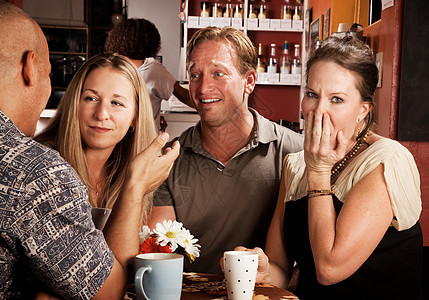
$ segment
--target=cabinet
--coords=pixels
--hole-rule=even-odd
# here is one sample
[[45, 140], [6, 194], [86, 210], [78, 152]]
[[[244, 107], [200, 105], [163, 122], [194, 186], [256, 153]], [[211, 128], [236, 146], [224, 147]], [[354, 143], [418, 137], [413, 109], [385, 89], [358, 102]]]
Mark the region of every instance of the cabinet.
[[[125, 11], [125, 5], [119, 8], [119, 4], [118, 0], [85, 0], [86, 20], [88, 26], [89, 38], [89, 55], [91, 56], [105, 52], [104, 51], [104, 45], [108, 35], [109, 31], [113, 28], [112, 19], [112, 15], [116, 14], [122, 18], [126, 18]], [[119, 14], [121, 10], [124, 14]]]
[[[276, 53], [279, 57], [283, 51], [284, 40], [289, 42], [289, 55], [293, 56], [293, 45], [298, 44], [303, 48], [304, 42], [304, 24], [302, 16], [300, 21], [282, 20], [282, 6], [287, 3], [294, 6], [296, 1], [292, 0], [287, 1], [283, 0], [259, 1], [246, 0], [242, 1], [224, 1], [214, 0], [210, 1], [190, 0], [184, 10], [186, 20], [184, 24], [183, 41], [181, 51], [181, 70], [185, 69], [186, 44], [188, 40], [198, 29], [208, 26], [233, 26], [241, 30], [248, 35], [257, 49], [258, 44], [263, 43], [265, 57], [268, 57], [270, 44], [276, 44]], [[294, 126], [299, 122], [301, 82], [302, 75], [294, 80], [272, 82], [259, 76], [254, 92], [249, 96], [249, 105], [254, 108], [265, 117], [274, 121], [286, 120], [290, 122], [295, 122]], [[219, 17], [213, 17], [215, 4], [226, 7], [231, 6], [232, 10], [230, 16], [234, 16], [234, 8], [241, 4], [242, 10], [241, 18]], [[258, 8], [264, 4], [266, 18], [262, 19], [248, 17], [254, 7]], [[188, 81], [186, 72], [182, 72], [180, 80]], [[301, 9], [301, 16], [304, 15], [305, 7], [304, 2]], [[301, 59], [305, 54], [301, 49]]]
[[49, 49], [49, 56], [52, 70], [50, 75], [51, 79], [52, 92], [46, 108], [56, 108], [62, 96], [72, 77], [88, 57], [88, 28], [84, 26], [67, 26], [41, 25], [41, 28], [44, 33], [48, 43]]

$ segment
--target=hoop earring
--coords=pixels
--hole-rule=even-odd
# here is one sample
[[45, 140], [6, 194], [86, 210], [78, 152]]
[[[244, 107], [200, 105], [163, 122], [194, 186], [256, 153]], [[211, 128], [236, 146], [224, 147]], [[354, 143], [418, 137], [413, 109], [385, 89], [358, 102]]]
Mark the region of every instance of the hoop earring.
[[134, 126], [130, 126], [129, 131], [130, 133], [131, 131], [131, 133], [135, 131], [135, 127]]

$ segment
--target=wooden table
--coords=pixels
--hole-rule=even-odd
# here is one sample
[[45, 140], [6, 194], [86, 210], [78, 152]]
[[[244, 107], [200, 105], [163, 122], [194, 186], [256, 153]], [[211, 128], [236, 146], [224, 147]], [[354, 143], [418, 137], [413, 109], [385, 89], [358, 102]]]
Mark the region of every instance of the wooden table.
[[[183, 276], [182, 291], [181, 300], [202, 300], [206, 299], [217, 300], [227, 300], [227, 294], [226, 287], [223, 275], [218, 275], [195, 273], [184, 273]], [[266, 284], [256, 284], [254, 292], [253, 300], [284, 300], [289, 299], [297, 300], [299, 298], [289, 291]], [[136, 298], [134, 286], [131, 285], [124, 300], [129, 299], [135, 300]]]
[[[195, 273], [184, 273], [183, 279], [183, 283], [181, 300], [219, 299], [227, 299], [226, 285], [225, 284], [224, 277], [220, 275], [215, 275]], [[298, 297], [286, 290], [265, 284], [256, 284], [254, 292], [253, 300], [277, 300], [292, 299], [297, 300]]]

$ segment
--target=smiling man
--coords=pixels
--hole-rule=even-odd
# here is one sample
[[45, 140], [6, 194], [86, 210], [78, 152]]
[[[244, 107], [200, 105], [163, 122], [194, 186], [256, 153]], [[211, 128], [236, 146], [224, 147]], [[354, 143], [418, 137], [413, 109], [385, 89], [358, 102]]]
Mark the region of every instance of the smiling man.
[[280, 181], [283, 159], [286, 154], [302, 149], [302, 136], [262, 117], [254, 110], [248, 107], [248, 99], [255, 86], [256, 76], [255, 72], [257, 55], [254, 46], [248, 37], [239, 30], [229, 27], [222, 28], [208, 27], [197, 32], [188, 43], [187, 54], [187, 65], [190, 81], [189, 87], [191, 98], [202, 120], [195, 126], [183, 132], [178, 139], [182, 145], [181, 152], [168, 178], [154, 194], [154, 207], [149, 225], [153, 228], [157, 222], [167, 219], [177, 219], [198, 238], [201, 245], [201, 256], [191, 265], [184, 266], [186, 271], [222, 273], [218, 262], [224, 251], [231, 250], [238, 245], [257, 246], [264, 247], [266, 236], [275, 207]]

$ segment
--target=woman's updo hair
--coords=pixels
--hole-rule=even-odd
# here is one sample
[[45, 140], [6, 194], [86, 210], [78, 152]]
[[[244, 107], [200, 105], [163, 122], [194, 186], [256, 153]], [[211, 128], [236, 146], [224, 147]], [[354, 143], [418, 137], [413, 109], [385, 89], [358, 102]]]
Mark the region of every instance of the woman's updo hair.
[[356, 74], [356, 87], [360, 94], [363, 101], [371, 104], [372, 108], [365, 119], [366, 123], [365, 127], [360, 133], [357, 138], [363, 137], [374, 125], [374, 102], [373, 98], [378, 80], [378, 70], [372, 50], [363, 42], [351, 36], [346, 36], [342, 38], [331, 37], [323, 41], [318, 49], [313, 52], [307, 62], [306, 75], [306, 81], [308, 81], [308, 76], [311, 69], [314, 64], [321, 61], [331, 61]]

